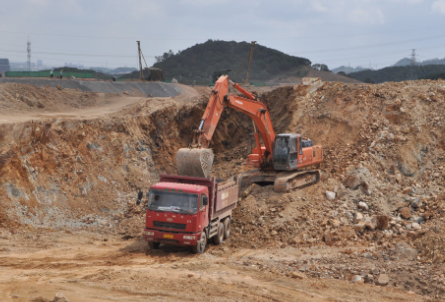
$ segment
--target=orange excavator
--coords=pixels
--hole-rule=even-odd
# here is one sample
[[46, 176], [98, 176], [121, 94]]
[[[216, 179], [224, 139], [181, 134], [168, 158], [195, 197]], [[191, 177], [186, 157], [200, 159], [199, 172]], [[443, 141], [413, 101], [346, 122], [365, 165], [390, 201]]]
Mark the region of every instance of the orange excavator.
[[[319, 181], [320, 175], [319, 170], [311, 170], [307, 167], [316, 165], [322, 162], [323, 154], [322, 147], [313, 144], [311, 140], [303, 140], [300, 134], [290, 133], [276, 134], [266, 105], [259, 100], [257, 96], [247, 91], [239, 85], [231, 80], [226, 75], [220, 77], [216, 82], [200, 124], [199, 129], [194, 130], [194, 138], [189, 148], [181, 148], [177, 154], [178, 173], [182, 175], [209, 178], [214, 157], [209, 145], [222, 113], [226, 106], [248, 115], [253, 121], [256, 146], [248, 156], [246, 160], [246, 166], [257, 168], [240, 174], [239, 181], [241, 187], [247, 186], [253, 183], [273, 183], [275, 191], [285, 192], [297, 188], [303, 187]], [[244, 95], [244, 97], [229, 94], [229, 83], [236, 89]], [[260, 135], [264, 144], [261, 144]]]

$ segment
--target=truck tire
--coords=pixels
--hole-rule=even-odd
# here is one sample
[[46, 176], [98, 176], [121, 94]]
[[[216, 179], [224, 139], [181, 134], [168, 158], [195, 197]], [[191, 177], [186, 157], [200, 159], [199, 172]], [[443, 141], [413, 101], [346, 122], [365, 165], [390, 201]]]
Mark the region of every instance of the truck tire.
[[205, 230], [202, 233], [200, 240], [198, 241], [196, 245], [192, 247], [192, 252], [195, 254], [202, 254], [205, 250], [205, 249], [207, 242], [207, 238]]
[[227, 217], [224, 221], [224, 239], [226, 239], [230, 236], [231, 230], [231, 224], [230, 217]]
[[154, 249], [159, 249], [160, 245], [160, 242], [149, 242], [148, 244], [150, 248], [151, 249], [156, 250]]
[[218, 227], [218, 231], [216, 235], [213, 238], [213, 242], [215, 245], [219, 245], [224, 241], [225, 231], [224, 224], [222, 223], [220, 223]]

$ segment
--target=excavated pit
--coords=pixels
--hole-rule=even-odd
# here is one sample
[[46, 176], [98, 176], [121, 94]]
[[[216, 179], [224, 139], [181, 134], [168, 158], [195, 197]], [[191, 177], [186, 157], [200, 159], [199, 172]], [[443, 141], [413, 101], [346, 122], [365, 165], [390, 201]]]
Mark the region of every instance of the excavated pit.
[[[369, 261], [387, 271], [393, 281], [405, 287], [412, 283], [411, 289], [419, 294], [444, 296], [445, 290], [432, 271], [428, 277], [432, 287], [407, 279], [399, 242], [406, 242], [418, 257], [418, 263], [435, 263], [439, 271], [443, 270], [444, 251], [436, 237], [443, 236], [445, 156], [444, 123], [445, 86], [443, 82], [421, 81], [364, 85], [315, 82], [307, 84], [280, 88], [261, 94], [261, 98], [268, 106], [277, 133], [298, 132], [324, 147], [324, 159], [320, 184], [285, 194], [274, 192], [271, 186], [253, 185], [242, 192], [239, 205], [234, 214], [232, 238], [227, 243], [232, 248], [295, 248], [303, 250], [312, 246], [340, 249], [353, 261], [359, 261], [364, 253], [373, 253]], [[0, 107], [12, 111], [11, 116], [18, 119], [23, 111], [27, 117], [25, 121], [10, 120], [0, 125], [0, 226], [4, 228], [23, 227], [116, 232], [129, 238], [140, 236], [144, 216], [143, 209], [135, 206], [137, 189], [145, 190], [158, 179], [160, 173], [176, 173], [176, 153], [179, 148], [188, 146], [193, 131], [198, 125], [207, 101], [207, 96], [185, 101], [173, 98], [132, 99], [112, 112], [88, 114], [106, 98], [117, 96], [44, 88], [37, 89], [24, 85], [5, 87], [0, 83]], [[228, 108], [223, 114], [211, 145], [215, 155], [213, 174], [218, 178], [225, 178], [244, 171], [248, 134], [253, 131], [252, 122], [243, 115]], [[298, 267], [307, 267], [318, 261], [321, 269], [303, 271], [307, 276], [318, 278], [322, 273], [341, 278], [343, 273], [333, 273], [325, 265], [342, 272], [341, 256], [329, 260], [312, 260], [310, 265], [302, 260]], [[56, 105], [65, 110], [86, 110], [65, 116], [56, 110], [50, 111]], [[336, 193], [333, 200], [326, 199], [326, 190]], [[58, 97], [66, 101], [55, 103]], [[362, 215], [362, 221], [354, 221]]]

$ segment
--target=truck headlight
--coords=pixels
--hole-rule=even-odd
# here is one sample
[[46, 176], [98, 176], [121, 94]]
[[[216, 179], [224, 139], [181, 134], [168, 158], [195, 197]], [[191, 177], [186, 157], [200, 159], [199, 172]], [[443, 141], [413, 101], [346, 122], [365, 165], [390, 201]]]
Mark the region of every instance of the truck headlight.
[[184, 234], [183, 239], [190, 240], [195, 240], [196, 238], [196, 236], [193, 236], [185, 235]]
[[152, 231], [145, 231], [145, 235], [148, 236], [154, 236], [154, 232]]

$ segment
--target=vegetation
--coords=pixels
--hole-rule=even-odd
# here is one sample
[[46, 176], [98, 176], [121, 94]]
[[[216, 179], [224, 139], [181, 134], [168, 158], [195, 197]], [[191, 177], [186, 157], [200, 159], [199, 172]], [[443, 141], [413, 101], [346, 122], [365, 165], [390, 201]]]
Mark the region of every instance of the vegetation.
[[[363, 82], [372, 83], [379, 83], [391, 81], [397, 82], [399, 81], [412, 80], [412, 71], [411, 66], [399, 66], [397, 67], [389, 67], [378, 70], [366, 70], [349, 74], [348, 76]], [[414, 73], [415, 79], [422, 78], [428, 76], [445, 72], [445, 65], [428, 65], [424, 66], [414, 66]]]
[[137, 70], [136, 68], [132, 67], [120, 67], [113, 69], [106, 68], [102, 67], [90, 67], [90, 69], [94, 70], [101, 73], [113, 75], [120, 74], [130, 73]]
[[314, 64], [313, 63], [312, 68], [316, 70], [330, 72], [330, 71], [327, 65], [325, 64], [320, 64], [316, 63], [318, 64]]
[[[70, 67], [65, 67], [67, 66], [63, 67], [54, 68], [51, 70], [54, 70], [54, 76], [58, 76], [61, 69], [63, 69], [64, 72], [72, 72], [89, 73], [93, 73], [93, 77], [96, 79], [98, 79], [107, 80], [112, 79], [112, 75], [106, 74], [89, 69], [81, 69]], [[41, 70], [44, 71], [49, 71], [52, 69], [48, 69], [46, 70]]]
[[439, 73], [428, 75], [421, 78], [423, 79], [429, 79], [433, 80], [444, 79], [445, 81], [445, 72], [441, 72], [443, 73]]
[[[156, 57], [156, 63], [152, 66], [164, 70], [164, 77], [167, 79], [175, 78], [180, 81], [183, 80], [210, 81], [213, 71], [231, 69], [230, 76], [236, 81], [240, 81], [246, 77], [247, 70], [248, 56], [251, 47], [250, 43], [244, 42], [209, 40], [201, 44], [197, 44], [176, 54], [171, 51], [165, 53], [161, 56]], [[254, 49], [250, 73], [250, 80], [255, 81], [266, 81], [281, 73], [294, 70], [302, 66], [310, 66], [311, 62], [307, 59], [287, 55], [279, 51], [256, 44]], [[237, 74], [237, 70], [244, 61], [243, 68]]]

